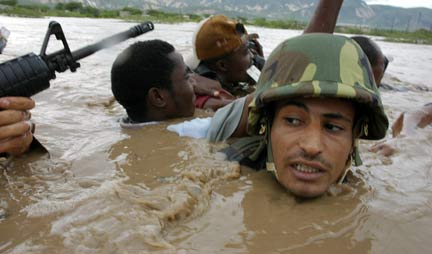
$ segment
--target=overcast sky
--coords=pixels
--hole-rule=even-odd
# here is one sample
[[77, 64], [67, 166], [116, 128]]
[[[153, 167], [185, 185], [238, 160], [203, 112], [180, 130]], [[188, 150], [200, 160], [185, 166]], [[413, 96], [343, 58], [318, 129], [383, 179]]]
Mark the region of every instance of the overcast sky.
[[424, 7], [431, 8], [432, 10], [432, 0], [364, 0], [369, 4], [377, 4], [390, 5], [408, 8], [413, 7]]

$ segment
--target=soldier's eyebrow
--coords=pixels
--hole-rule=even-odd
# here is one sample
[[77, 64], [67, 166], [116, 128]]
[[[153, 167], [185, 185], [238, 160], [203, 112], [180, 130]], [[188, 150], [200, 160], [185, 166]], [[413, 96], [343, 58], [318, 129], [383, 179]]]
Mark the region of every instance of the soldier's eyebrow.
[[325, 118], [336, 120], [341, 120], [351, 124], [352, 122], [353, 124], [353, 120], [349, 118], [338, 112], [334, 112], [336, 113], [325, 113], [321, 115]]
[[[321, 114], [324, 118], [336, 120], [342, 120], [346, 122], [351, 124], [353, 123], [353, 119], [351, 119], [348, 117], [344, 115], [339, 112], [330, 112], [326, 113]], [[280, 108], [284, 106], [294, 106], [302, 109], [306, 111], [306, 112], [310, 112], [308, 107], [304, 103], [294, 100], [289, 100], [291, 101], [286, 101], [280, 104], [279, 107]]]
[[288, 100], [290, 101], [286, 101], [281, 104], [280, 103], [280, 107], [287, 106], [295, 106], [301, 108], [307, 112], [309, 112], [309, 108], [303, 103], [298, 101], [292, 100]]

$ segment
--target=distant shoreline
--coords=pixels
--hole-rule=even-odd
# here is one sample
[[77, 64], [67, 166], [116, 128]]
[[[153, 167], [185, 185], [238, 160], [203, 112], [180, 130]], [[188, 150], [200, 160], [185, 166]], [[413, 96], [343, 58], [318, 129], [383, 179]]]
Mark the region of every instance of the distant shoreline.
[[[169, 13], [156, 10], [149, 10], [144, 13], [139, 9], [126, 7], [120, 10], [102, 10], [87, 6], [84, 6], [80, 3], [74, 2], [63, 4], [63, 3], [55, 5], [54, 7], [40, 4], [24, 5], [19, 5], [16, 0], [4, 0], [0, 6], [1, 14], [6, 16], [29, 17], [35, 18], [48, 16], [71, 17], [108, 18], [120, 19], [126, 21], [141, 22], [150, 20], [154, 22], [169, 23], [198, 22], [210, 15], [185, 14]], [[378, 29], [372, 29], [355, 26], [337, 26], [335, 32], [349, 34], [358, 34], [383, 37], [385, 41], [401, 43], [423, 44], [432, 45], [432, 32], [422, 29], [412, 32], [394, 30]], [[258, 18], [251, 20], [244, 18], [239, 18], [244, 24], [270, 28], [304, 30], [307, 24], [305, 22], [293, 20], [268, 20], [264, 18]]]

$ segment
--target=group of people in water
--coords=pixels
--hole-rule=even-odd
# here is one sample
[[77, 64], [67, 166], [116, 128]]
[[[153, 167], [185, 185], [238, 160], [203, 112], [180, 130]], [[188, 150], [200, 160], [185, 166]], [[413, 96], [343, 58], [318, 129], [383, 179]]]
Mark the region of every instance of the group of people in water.
[[[196, 108], [207, 108], [215, 110], [205, 137], [212, 142], [236, 138], [225, 151], [228, 158], [260, 169], [265, 168], [274, 174], [278, 182], [297, 197], [315, 197], [324, 194], [332, 184], [342, 180], [351, 164], [360, 165], [361, 161], [357, 147], [359, 139], [378, 140], [385, 137], [389, 124], [378, 89], [389, 61], [372, 40], [363, 36], [347, 37], [333, 34], [338, 14], [344, 0], [320, 0], [314, 15], [302, 35], [286, 40], [276, 47], [264, 63], [263, 51], [256, 34], [248, 34], [244, 25], [223, 15], [216, 15], [206, 19], [199, 24], [193, 39], [194, 61], [186, 65], [182, 56], [170, 42], [155, 40], [137, 42], [120, 53], [113, 64], [111, 72], [111, 86], [114, 97], [128, 113], [121, 121], [121, 126], [127, 128], [138, 128], [150, 122], [155, 122], [176, 118], [193, 116]], [[36, 142], [33, 138], [34, 126], [30, 121], [30, 110], [36, 105], [32, 99], [19, 97], [3, 97], [0, 101], [0, 153], [18, 155], [25, 152]], [[432, 121], [432, 106], [426, 105], [424, 109], [412, 114], [402, 115], [393, 126], [393, 135], [404, 131], [403, 124], [424, 127]], [[259, 78], [253, 76], [257, 68], [261, 71]], [[381, 146], [371, 150], [378, 151], [389, 148]]]

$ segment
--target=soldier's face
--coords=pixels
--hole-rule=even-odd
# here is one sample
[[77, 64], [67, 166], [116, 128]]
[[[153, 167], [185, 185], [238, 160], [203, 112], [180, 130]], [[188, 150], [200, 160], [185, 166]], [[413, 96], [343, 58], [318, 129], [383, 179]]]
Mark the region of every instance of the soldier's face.
[[339, 179], [349, 165], [349, 157], [352, 151], [353, 143], [353, 124], [355, 112], [354, 105], [350, 102], [332, 98], [300, 98], [277, 104], [270, 135], [274, 161], [279, 182], [295, 195], [303, 197], [314, 197], [325, 193], [331, 185]]

